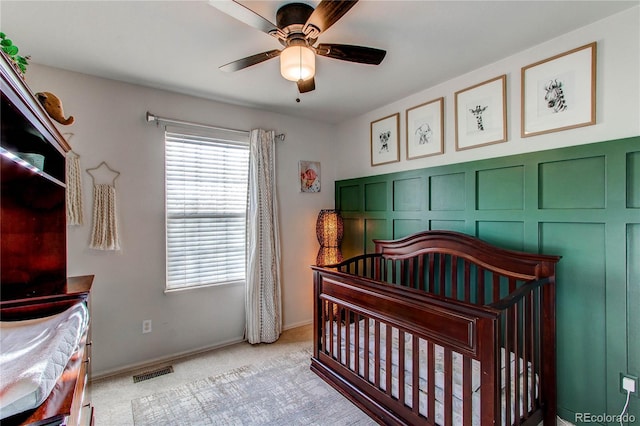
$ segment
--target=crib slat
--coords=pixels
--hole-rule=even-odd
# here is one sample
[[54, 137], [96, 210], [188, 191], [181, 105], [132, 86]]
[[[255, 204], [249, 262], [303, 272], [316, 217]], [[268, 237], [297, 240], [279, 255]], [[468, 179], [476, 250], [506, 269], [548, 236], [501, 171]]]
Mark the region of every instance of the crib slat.
[[493, 300], [490, 302], [495, 302], [499, 300], [500, 300], [500, 277], [497, 273], [492, 273], [493, 280], [492, 284], [493, 288]]
[[484, 305], [486, 300], [485, 293], [485, 272], [484, 268], [478, 266], [476, 270], [477, 278], [478, 303], [481, 305]]
[[428, 257], [429, 261], [428, 274], [428, 285], [426, 286], [427, 290], [433, 293], [435, 292], [435, 282], [434, 284], [435, 276], [435, 257], [434, 253], [429, 253]]
[[442, 254], [439, 254], [439, 265], [438, 269], [440, 281], [439, 294], [443, 296], [445, 295], [446, 281], [446, 255]]
[[[471, 294], [470, 271], [470, 264], [467, 262], [463, 260], [464, 264], [464, 301], [467, 302], [471, 302]], [[476, 298], [476, 302], [477, 304], [477, 300]]]
[[521, 355], [519, 347], [519, 331], [521, 326], [519, 319], [519, 310], [520, 304], [518, 303], [513, 307], [514, 313], [514, 329], [513, 338], [515, 362], [514, 375], [515, 379], [514, 410], [514, 420], [521, 419], [520, 410], [520, 389], [521, 385], [520, 364]]
[[511, 370], [510, 363], [511, 353], [510, 336], [512, 325], [512, 316], [510, 313], [511, 308], [508, 308], [505, 314], [504, 323], [504, 344], [505, 358], [504, 362], [505, 382], [504, 392], [505, 398], [505, 425], [511, 425], [511, 409], [512, 405], [511, 398]]
[[354, 341], [354, 370], [356, 374], [361, 375], [360, 362], [360, 327], [361, 315], [356, 313], [354, 320], [354, 334], [355, 332]]
[[472, 426], [472, 381], [471, 358], [467, 356], [463, 356], [463, 402], [463, 426]]
[[[525, 335], [523, 339], [525, 343], [523, 357], [525, 361], [524, 376], [524, 383], [528, 385], [524, 394], [523, 405], [529, 410], [530, 401], [533, 403], [534, 399], [532, 392], [535, 386], [529, 387], [529, 365], [531, 365], [533, 342], [533, 334], [530, 326], [533, 324], [533, 317], [532, 302], [533, 294], [529, 293], [525, 299]], [[535, 377], [534, 373], [531, 378]]]
[[334, 306], [333, 302], [328, 302], [329, 314], [329, 335], [330, 343], [328, 348], [327, 353], [328, 354], [335, 358], [334, 355], [334, 334], [333, 330], [335, 329], [335, 322], [334, 324], [335, 319]]
[[412, 410], [415, 414], [419, 414], [419, 400], [420, 392], [419, 388], [420, 364], [420, 356], [419, 339], [414, 333], [412, 340], [412, 406]]
[[425, 278], [425, 255], [420, 255], [418, 258], [418, 273], [417, 271], [418, 277], [416, 289], [423, 289], [424, 291], [428, 291], [428, 283], [426, 279]]
[[405, 349], [405, 333], [403, 330], [399, 330], [398, 343], [399, 341], [398, 350], [398, 398], [401, 403], [405, 405], [405, 358], [406, 354]]
[[435, 424], [435, 418], [436, 420], [435, 411], [435, 360], [434, 345], [432, 341], [428, 341], [428, 351], [427, 349], [428, 357], [428, 417], [433, 424]]
[[392, 343], [393, 339], [392, 332], [392, 327], [388, 324], [386, 324], [386, 336], [385, 343], [386, 349], [385, 370], [385, 385], [386, 393], [390, 396], [392, 396], [392, 359]]
[[451, 262], [450, 268], [451, 284], [450, 293], [448, 296], [454, 299], [459, 299], [458, 276], [458, 257], [451, 255]]
[[443, 388], [444, 392], [444, 422], [445, 426], [452, 426], [452, 399], [453, 395], [452, 380], [452, 351], [448, 348], [444, 347], [444, 384]]
[[351, 320], [351, 312], [347, 307], [344, 311], [345, 316], [343, 322], [344, 320], [345, 334], [345, 340], [344, 344], [345, 348], [345, 357], [344, 362], [348, 369], [350, 366], [350, 362], [351, 356], [350, 358], [351, 348], [351, 326], [350, 328]]
[[378, 388], [380, 385], [380, 377], [381, 373], [380, 364], [380, 346], [381, 342], [380, 333], [380, 322], [375, 319], [374, 326], [374, 342], [375, 346], [374, 359], [375, 366], [374, 367], [374, 383]]
[[517, 281], [515, 278], [511, 277], [509, 279], [509, 293], [511, 293], [515, 291], [517, 287]]
[[[540, 324], [533, 323], [533, 335], [532, 372], [538, 379], [534, 391], [532, 391], [532, 398], [536, 395], [535, 390], [541, 389], [543, 380], [542, 375], [538, 374], [542, 368], [539, 365], [539, 360], [541, 359], [540, 348], [541, 335]], [[534, 291], [533, 304], [533, 311], [532, 318], [541, 318], [542, 313], [541, 308], [540, 292], [538, 288]], [[534, 406], [537, 410], [540, 401], [536, 396]]]
[[342, 363], [342, 323], [341, 319], [344, 312], [344, 309], [339, 305], [336, 317], [337, 343], [336, 358], [338, 362]]
[[371, 336], [370, 331], [370, 318], [366, 318], [364, 326], [364, 334], [365, 338], [364, 343], [364, 375], [367, 381], [370, 381], [370, 368], [369, 364], [370, 360], [370, 340]]
[[326, 353], [327, 347], [327, 320], [328, 306], [328, 302], [323, 300], [321, 306], [322, 306], [321, 313], [321, 323], [320, 327], [322, 332], [320, 337], [321, 341], [321, 350]]

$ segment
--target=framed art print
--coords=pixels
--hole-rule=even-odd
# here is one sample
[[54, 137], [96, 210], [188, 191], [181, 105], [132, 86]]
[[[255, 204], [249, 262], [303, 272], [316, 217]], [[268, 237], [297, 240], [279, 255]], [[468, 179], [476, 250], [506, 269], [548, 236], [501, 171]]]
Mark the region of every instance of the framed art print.
[[313, 193], [318, 193], [321, 189], [321, 175], [320, 162], [299, 160], [300, 192]]
[[455, 128], [456, 132], [455, 141], [457, 151], [507, 141], [506, 86], [506, 74], [462, 90], [455, 93]]
[[595, 110], [596, 74], [596, 41], [586, 45], [521, 68], [521, 136], [526, 137], [596, 124]]
[[444, 152], [444, 117], [443, 110], [444, 98], [442, 97], [411, 108], [406, 110], [406, 133], [407, 159], [412, 159], [441, 154]]
[[400, 161], [399, 150], [399, 113], [396, 113], [372, 122], [371, 121], [370, 130], [371, 160], [371, 166], [373, 166]]

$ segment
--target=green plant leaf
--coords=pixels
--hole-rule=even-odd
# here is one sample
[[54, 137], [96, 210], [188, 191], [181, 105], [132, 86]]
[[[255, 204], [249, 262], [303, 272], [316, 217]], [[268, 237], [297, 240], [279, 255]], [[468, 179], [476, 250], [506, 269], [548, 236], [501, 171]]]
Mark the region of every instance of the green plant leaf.
[[9, 39], [2, 39], [2, 42], [1, 40], [0, 45], [5, 46], [12, 46], [13, 44], [11, 40]]
[[6, 37], [5, 33], [1, 32], [0, 33], [0, 39], [4, 39]]
[[18, 48], [15, 46], [5, 46], [3, 49], [4, 52], [11, 57], [15, 56], [18, 52]]
[[28, 65], [27, 59], [21, 56], [16, 56], [16, 58], [15, 58], [18, 64]]
[[24, 64], [18, 63], [18, 66], [23, 74], [26, 73], [26, 66]]

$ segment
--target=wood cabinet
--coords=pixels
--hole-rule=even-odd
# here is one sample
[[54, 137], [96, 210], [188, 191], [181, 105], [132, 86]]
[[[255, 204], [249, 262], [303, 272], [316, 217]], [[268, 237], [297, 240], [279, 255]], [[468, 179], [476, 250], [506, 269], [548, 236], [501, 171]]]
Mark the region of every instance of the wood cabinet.
[[[4, 54], [0, 54], [1, 98], [0, 167], [0, 320], [13, 321], [41, 317], [58, 313], [80, 300], [90, 306], [90, 291], [94, 276], [67, 278], [65, 155], [71, 148], [53, 124], [29, 88]], [[69, 425], [92, 424], [93, 414], [86, 388], [89, 371], [91, 337], [89, 328], [48, 398], [39, 408], [1, 420], [3, 425], [20, 424], [49, 425], [62, 424]]]

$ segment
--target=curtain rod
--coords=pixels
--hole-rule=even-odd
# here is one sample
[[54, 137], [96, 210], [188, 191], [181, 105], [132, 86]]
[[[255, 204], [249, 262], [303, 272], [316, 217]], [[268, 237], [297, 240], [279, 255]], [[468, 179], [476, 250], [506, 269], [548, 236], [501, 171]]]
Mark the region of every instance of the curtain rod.
[[[146, 119], [148, 123], [154, 121], [158, 123], [174, 124], [192, 127], [205, 128], [207, 129], [218, 130], [236, 133], [249, 134], [249, 131], [219, 127], [206, 124], [197, 123], [174, 119], [168, 118], [160, 117], [147, 111], [146, 114]], [[274, 137], [284, 142], [285, 138], [285, 134], [278, 134]]]

